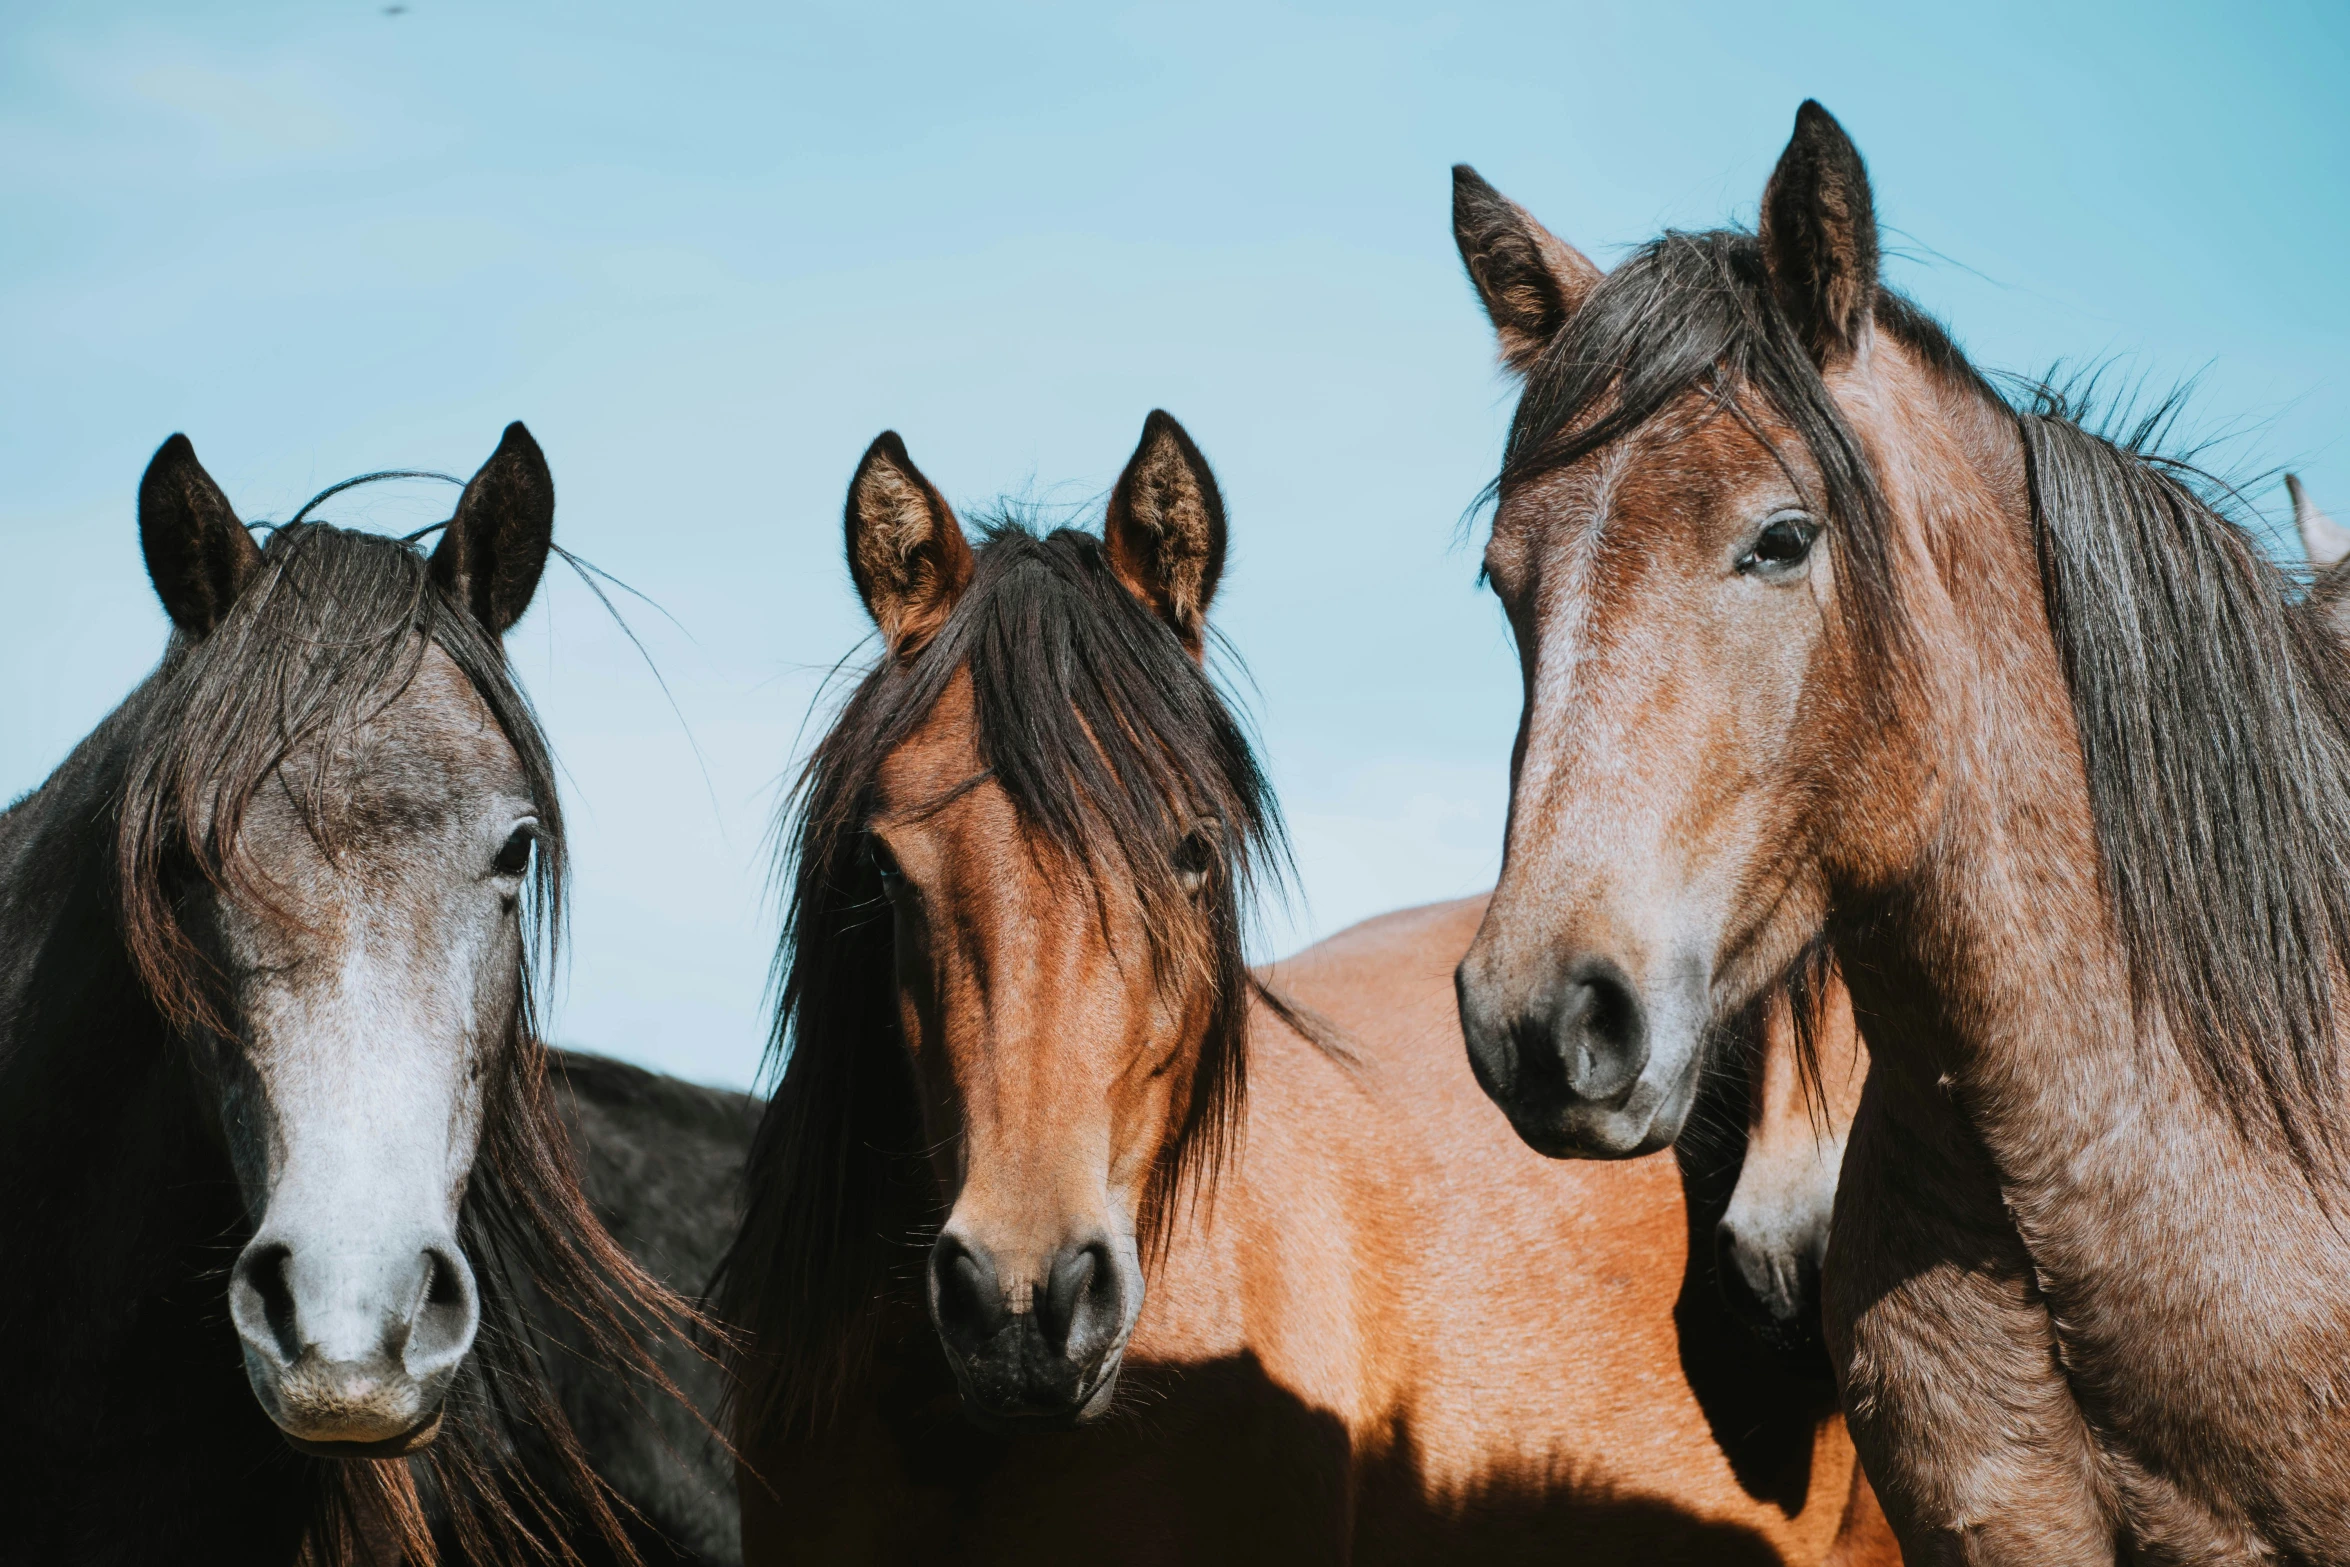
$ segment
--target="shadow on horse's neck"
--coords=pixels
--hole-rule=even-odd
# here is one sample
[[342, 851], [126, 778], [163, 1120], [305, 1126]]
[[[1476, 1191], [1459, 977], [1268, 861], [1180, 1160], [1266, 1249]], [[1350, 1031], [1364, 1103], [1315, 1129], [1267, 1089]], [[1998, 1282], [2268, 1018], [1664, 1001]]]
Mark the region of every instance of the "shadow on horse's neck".
[[1, 1445], [11, 1484], [86, 1495], [87, 1559], [106, 1560], [100, 1521], [126, 1517], [120, 1499], [134, 1495], [164, 1540], [228, 1539], [252, 1560], [290, 1559], [317, 1502], [316, 1462], [292, 1456], [252, 1396], [221, 1300], [222, 1281], [250, 1227], [218, 1128], [205, 1125], [196, 1064], [137, 980], [113, 910], [113, 813], [132, 714], [155, 688], [150, 681], [76, 751], [46, 785], [0, 818], [0, 1002], [12, 1042], [0, 1082], [0, 1255], [36, 1259], [0, 1297], [0, 1335], [38, 1351], [17, 1358], [16, 1397]]
[[[49, 1229], [74, 1250], [119, 1245], [125, 1234], [72, 1234], [68, 1215], [120, 1184], [96, 1163], [108, 1151], [147, 1162], [174, 1150], [185, 1174], [234, 1181], [218, 1136], [207, 1136], [189, 1089], [194, 1068], [187, 1051], [141, 985], [119, 928], [113, 898], [114, 818], [132, 715], [155, 688], [149, 682], [81, 745], [45, 784], [0, 820], [0, 938], [7, 946], [0, 970], [0, 1016], [8, 1019], [11, 1050], [0, 1062], [0, 1155], [14, 1175], [9, 1192], [48, 1191], [51, 1201], [7, 1203], [4, 1222], [19, 1235]], [[159, 1193], [134, 1187], [115, 1194], [131, 1206], [122, 1219], [131, 1226]], [[41, 1310], [41, 1291], [7, 1294], [13, 1308]], [[237, 1205], [233, 1183], [223, 1188], [232, 1207]]]

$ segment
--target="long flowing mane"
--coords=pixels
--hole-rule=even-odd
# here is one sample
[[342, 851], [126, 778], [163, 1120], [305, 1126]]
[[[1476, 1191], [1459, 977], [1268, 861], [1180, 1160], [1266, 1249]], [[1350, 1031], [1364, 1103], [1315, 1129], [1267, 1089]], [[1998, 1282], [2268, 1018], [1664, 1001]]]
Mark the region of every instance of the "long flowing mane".
[[2072, 693], [2105, 879], [2140, 1003], [2159, 1007], [2222, 1102], [2251, 1130], [2278, 1130], [2304, 1164], [2339, 1160], [2343, 1089], [2338, 1017], [2340, 966], [2350, 949], [2350, 666], [2320, 604], [2291, 593], [2289, 580], [2222, 508], [2232, 492], [2150, 448], [2160, 414], [2117, 441], [2084, 430], [2060, 396], [2044, 391], [2020, 418], [2047, 614]]
[[[390, 1537], [417, 1563], [437, 1560], [433, 1519], [469, 1561], [578, 1560], [568, 1538], [583, 1529], [603, 1537], [623, 1561], [635, 1559], [615, 1508], [626, 1505], [594, 1471], [546, 1381], [542, 1359], [554, 1346], [527, 1309], [528, 1290], [576, 1321], [601, 1361], [675, 1394], [644, 1345], [658, 1333], [691, 1331], [695, 1312], [639, 1268], [608, 1236], [583, 1197], [536, 1023], [540, 985], [562, 929], [564, 856], [552, 752], [495, 639], [429, 578], [425, 555], [410, 541], [299, 522], [271, 533], [258, 574], [214, 633], [196, 642], [176, 637], [161, 667], [127, 708], [116, 854], [123, 940], [152, 1000], [174, 1029], [194, 1041], [230, 1040], [216, 979], [178, 920], [174, 883], [196, 875], [245, 897], [268, 898], [267, 874], [239, 856], [239, 825], [258, 791], [290, 776], [283, 764], [305, 750], [327, 758], [413, 681], [430, 647], [445, 652], [484, 701], [518, 756], [543, 828], [530, 880], [516, 1010], [485, 1101], [483, 1140], [459, 1216], [459, 1238], [477, 1273], [483, 1324], [435, 1445], [408, 1459], [318, 1461], [323, 1498], [307, 1552], [316, 1561], [363, 1560]], [[330, 792], [332, 770], [314, 766], [297, 797], [308, 831], [330, 857], [358, 830]], [[513, 1463], [517, 1432], [554, 1461], [552, 1490]]]
[[[2321, 611], [2264, 555], [2232, 512], [2232, 491], [2157, 450], [2160, 418], [2115, 438], [2085, 425], [2080, 411], [2037, 383], [2011, 401], [1968, 362], [1939, 325], [1896, 291], [1877, 289], [1872, 319], [1929, 369], [2014, 417], [2024, 450], [2048, 619], [2068, 683], [2096, 828], [2101, 877], [2141, 1007], [2158, 1013], [2212, 1095], [2248, 1133], [2278, 1135], [2303, 1162], [2342, 1157], [2338, 974], [2350, 939], [2350, 671]], [[1840, 616], [1872, 668], [1871, 700], [1889, 703], [1913, 649], [1893, 567], [1893, 524], [1863, 444], [1837, 409], [1806, 346], [1775, 298], [1755, 235], [1720, 230], [1663, 235], [1610, 272], [1530, 367], [1494, 491], [1505, 492], [1621, 439], [1693, 391], [1752, 428], [1762, 408], [1795, 433], [1824, 493], [1810, 498], [1837, 551]]]
[[[749, 1160], [747, 1220], [721, 1279], [720, 1315], [748, 1338], [733, 1426], [737, 1442], [820, 1428], [857, 1384], [891, 1306], [919, 1302], [918, 1262], [943, 1217], [894, 1011], [891, 919], [866, 851], [866, 818], [880, 764], [927, 719], [953, 680], [968, 676], [983, 773], [953, 792], [989, 779], [1007, 792], [1036, 844], [1100, 888], [1117, 876], [1137, 889], [1159, 968], [1205, 963], [1217, 998], [1185, 1119], [1161, 1156], [1142, 1213], [1146, 1255], [1179, 1201], [1210, 1186], [1239, 1125], [1251, 981], [1243, 954], [1243, 915], [1252, 875], [1282, 865], [1278, 811], [1241, 728], [1202, 669], [1116, 579], [1097, 536], [1067, 528], [1043, 534], [1002, 518], [984, 527], [973, 581], [935, 639], [909, 661], [886, 659], [863, 677], [812, 754], [786, 811], [791, 880], [773, 1051], [783, 1070]], [[1170, 851], [1189, 822], [1219, 822], [1222, 860], [1209, 877], [1209, 951], [1171, 937], [1188, 902]]]

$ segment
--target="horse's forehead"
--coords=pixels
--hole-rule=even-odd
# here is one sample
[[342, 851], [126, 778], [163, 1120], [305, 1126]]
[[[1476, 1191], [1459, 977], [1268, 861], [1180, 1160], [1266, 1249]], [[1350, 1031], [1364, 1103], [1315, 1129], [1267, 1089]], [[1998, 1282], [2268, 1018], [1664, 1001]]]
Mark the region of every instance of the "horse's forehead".
[[331, 749], [310, 749], [288, 760], [290, 774], [332, 803], [329, 828], [357, 848], [436, 832], [477, 813], [486, 801], [509, 800], [527, 809], [531, 790], [520, 759], [486, 702], [451, 658], [436, 645], [427, 645], [411, 680]]
[[1016, 924], [1051, 909], [1084, 906], [1084, 918], [1054, 922], [1057, 930], [1082, 942], [1097, 935], [1095, 912], [1106, 905], [1116, 922], [1135, 918], [1136, 893], [1121, 877], [1104, 878], [1105, 867], [1088, 865], [1029, 821], [1009, 790], [989, 772], [981, 751], [971, 682], [966, 671], [951, 680], [927, 718], [879, 764], [869, 810], [869, 824], [883, 834], [901, 861], [941, 895], [959, 902], [970, 912], [992, 908]]
[[1610, 524], [1648, 527], [1699, 522], [1710, 512], [1739, 502], [1758, 489], [1785, 485], [1790, 466], [1801, 472], [1805, 462], [1799, 441], [1777, 419], [1748, 410], [1744, 417], [1719, 405], [1711, 396], [1693, 392], [1623, 437], [1515, 487], [1496, 513], [1496, 546], [1518, 550], [1573, 543]]
[[931, 711], [913, 731], [884, 757], [875, 774], [877, 810], [885, 814], [913, 812], [957, 789], [982, 767], [971, 678], [967, 671], [960, 671], [949, 681]]

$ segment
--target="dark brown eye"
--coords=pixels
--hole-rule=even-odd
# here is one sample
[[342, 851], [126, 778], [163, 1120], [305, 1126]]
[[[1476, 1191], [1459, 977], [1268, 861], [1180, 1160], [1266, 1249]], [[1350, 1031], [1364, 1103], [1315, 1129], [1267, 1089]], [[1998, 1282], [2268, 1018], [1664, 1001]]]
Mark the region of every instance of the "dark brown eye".
[[502, 877], [520, 877], [528, 870], [537, 833], [536, 824], [526, 823], [516, 827], [496, 855], [493, 862], [494, 873]]
[[1178, 841], [1169, 859], [1179, 882], [1187, 893], [1196, 895], [1206, 886], [1219, 857], [1220, 835], [1214, 824], [1204, 822], [1195, 826]]
[[867, 833], [864, 840], [861, 857], [868, 871], [876, 878], [883, 896], [895, 899], [905, 879], [897, 861], [885, 842], [872, 833]]
[[1818, 524], [1802, 513], [1784, 513], [1768, 521], [1748, 552], [1737, 564], [1740, 572], [1768, 577], [1789, 572], [1806, 562], [1819, 530]]

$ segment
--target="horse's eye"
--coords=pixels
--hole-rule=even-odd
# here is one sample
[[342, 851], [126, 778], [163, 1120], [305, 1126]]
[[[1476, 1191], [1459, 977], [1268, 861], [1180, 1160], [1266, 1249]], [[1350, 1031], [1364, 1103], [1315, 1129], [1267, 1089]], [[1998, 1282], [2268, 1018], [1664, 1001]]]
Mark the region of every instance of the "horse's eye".
[[536, 824], [526, 823], [516, 827], [496, 855], [492, 865], [495, 873], [502, 877], [520, 877], [528, 870], [537, 833]]
[[894, 856], [886, 844], [876, 835], [869, 833], [864, 838], [861, 856], [866, 865], [877, 878], [884, 896], [894, 898], [903, 884], [903, 874]]
[[1737, 564], [1741, 572], [1768, 576], [1786, 573], [1805, 563], [1819, 531], [1818, 523], [1802, 513], [1789, 513], [1772, 518], [1765, 526], [1749, 551]]
[[1218, 858], [1219, 835], [1213, 824], [1203, 823], [1195, 826], [1178, 841], [1170, 858], [1179, 883], [1187, 894], [1196, 895], [1205, 887]]

